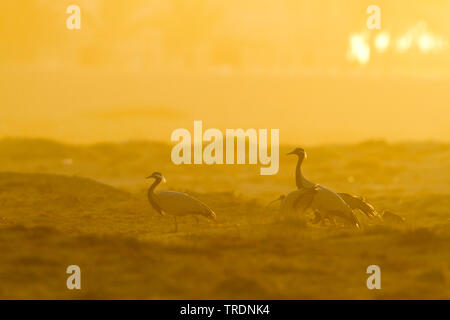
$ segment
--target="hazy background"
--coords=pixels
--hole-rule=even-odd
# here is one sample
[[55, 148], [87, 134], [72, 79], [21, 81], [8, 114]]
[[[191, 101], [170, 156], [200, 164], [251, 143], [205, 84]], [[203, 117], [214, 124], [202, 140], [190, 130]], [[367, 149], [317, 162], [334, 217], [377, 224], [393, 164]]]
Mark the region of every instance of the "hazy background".
[[[2, 2], [0, 14], [0, 136], [44, 137], [74, 143], [144, 139], [169, 142], [171, 132], [178, 127], [193, 128], [193, 119], [204, 120], [204, 128], [280, 128], [280, 143], [304, 144], [353, 142], [371, 139], [384, 139], [389, 141], [422, 140], [448, 141], [450, 137], [449, 95], [450, 75], [449, 37], [450, 33], [450, 2], [442, 0], [413, 1], [307, 1], [301, 0], [259, 1], [169, 0], [165, 1], [123, 0], [80, 0], [74, 1], [31, 0]], [[371, 4], [380, 5], [382, 12], [382, 30], [370, 31], [366, 28], [366, 7]], [[81, 6], [81, 30], [68, 30], [66, 8], [70, 3]]]

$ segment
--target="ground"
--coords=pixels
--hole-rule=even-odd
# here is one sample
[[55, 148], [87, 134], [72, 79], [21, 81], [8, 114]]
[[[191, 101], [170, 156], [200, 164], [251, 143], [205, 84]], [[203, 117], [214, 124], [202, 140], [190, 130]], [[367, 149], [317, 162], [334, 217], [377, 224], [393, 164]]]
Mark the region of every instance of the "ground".
[[[305, 217], [282, 217], [275, 206], [264, 207], [278, 196], [295, 189], [294, 176], [295, 158], [284, 155], [290, 147], [280, 150], [280, 173], [274, 176], [260, 176], [258, 166], [176, 166], [170, 163], [170, 146], [146, 142], [76, 146], [41, 140], [4, 139], [0, 141], [1, 165], [0, 182], [0, 298], [42, 299], [49, 298], [103, 299], [118, 298], [155, 299], [310, 299], [450, 299], [450, 145], [433, 143], [388, 144], [382, 141], [372, 141], [357, 145], [305, 147], [309, 156], [304, 165], [305, 174], [309, 179], [338, 191], [364, 195], [379, 211], [388, 210], [404, 218], [406, 223], [375, 223], [359, 215], [364, 227], [361, 231], [327, 225], [311, 225]], [[161, 171], [169, 181], [159, 189], [186, 191], [207, 203], [217, 214], [218, 224], [201, 219], [198, 225], [192, 216], [181, 219], [176, 233], [170, 217], [160, 217], [148, 204], [145, 194], [150, 181], [143, 179], [154, 171]], [[79, 265], [82, 271], [82, 290], [67, 290], [66, 285], [66, 267], [73, 264]], [[381, 267], [381, 290], [368, 290], [366, 286], [366, 268], [373, 263]]]

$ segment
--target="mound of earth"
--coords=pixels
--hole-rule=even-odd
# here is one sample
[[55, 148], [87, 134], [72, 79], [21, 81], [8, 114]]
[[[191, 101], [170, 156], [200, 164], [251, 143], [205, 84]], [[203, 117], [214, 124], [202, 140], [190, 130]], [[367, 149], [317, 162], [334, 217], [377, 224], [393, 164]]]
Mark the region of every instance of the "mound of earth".
[[138, 217], [150, 213], [148, 206], [142, 199], [137, 199], [132, 195], [126, 192], [90, 179], [49, 174], [36, 174], [8, 173], [0, 173], [0, 224], [19, 224], [27, 226], [50, 226], [69, 231], [87, 231], [91, 232], [106, 231], [106, 226], [110, 220], [122, 220], [132, 216], [131, 222]]

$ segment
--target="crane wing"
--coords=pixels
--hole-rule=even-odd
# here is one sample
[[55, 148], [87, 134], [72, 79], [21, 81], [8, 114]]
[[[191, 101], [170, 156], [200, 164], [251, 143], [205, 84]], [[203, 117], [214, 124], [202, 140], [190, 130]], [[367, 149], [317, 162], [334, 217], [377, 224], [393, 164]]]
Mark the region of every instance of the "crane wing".
[[199, 200], [185, 193], [178, 192], [174, 191], [162, 191], [157, 193], [155, 198], [158, 203], [163, 211], [169, 214], [176, 215], [198, 214], [213, 219], [216, 217], [214, 212], [205, 204]]
[[347, 204], [352, 210], [356, 210], [357, 209], [361, 211], [365, 214], [370, 218], [381, 218], [380, 214], [379, 214], [371, 204], [367, 202], [361, 197], [354, 195], [353, 195], [346, 193], [338, 193], [338, 194]]
[[303, 188], [301, 189], [293, 203], [293, 207], [297, 209], [298, 210], [303, 211], [310, 207], [314, 198], [315, 195], [319, 189], [317, 185], [313, 185], [315, 186]]
[[281, 212], [285, 213], [296, 212], [302, 212], [311, 206], [311, 204], [318, 190], [319, 189], [315, 186], [312, 187], [304, 188], [297, 190], [291, 192], [282, 198]]

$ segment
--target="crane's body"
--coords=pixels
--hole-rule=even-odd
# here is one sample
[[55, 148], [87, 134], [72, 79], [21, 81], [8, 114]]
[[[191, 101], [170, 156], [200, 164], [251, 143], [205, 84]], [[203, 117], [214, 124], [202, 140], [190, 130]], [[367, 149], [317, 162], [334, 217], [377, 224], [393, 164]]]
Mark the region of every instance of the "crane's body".
[[278, 198], [282, 201], [281, 204], [281, 212], [286, 215], [286, 214], [290, 214], [294, 212], [302, 212], [311, 206], [315, 196], [319, 189], [314, 186], [310, 188], [305, 188], [293, 191], [289, 193], [285, 196]]
[[163, 191], [153, 194], [156, 202], [160, 208], [166, 208], [162, 209], [163, 213], [176, 216], [197, 215], [203, 216], [207, 218], [214, 219], [215, 215], [213, 211], [207, 206], [203, 203], [189, 195], [185, 193], [178, 192], [172, 191]]
[[176, 229], [177, 229], [177, 224], [176, 217], [191, 215], [195, 216], [202, 216], [215, 221], [216, 217], [215, 213], [205, 204], [199, 200], [185, 193], [173, 191], [168, 191], [154, 192], [154, 190], [162, 181], [165, 182], [165, 179], [160, 172], [154, 172], [152, 175], [146, 178], [154, 178], [155, 180], [148, 190], [148, 200], [152, 207], [161, 215], [170, 215], [174, 217]]

